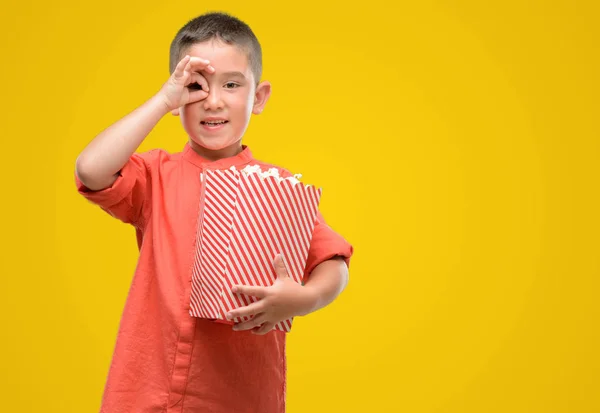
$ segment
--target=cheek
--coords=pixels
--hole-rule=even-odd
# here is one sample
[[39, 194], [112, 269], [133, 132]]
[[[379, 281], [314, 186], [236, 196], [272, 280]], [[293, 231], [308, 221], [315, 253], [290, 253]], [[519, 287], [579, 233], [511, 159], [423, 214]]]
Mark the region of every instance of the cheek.
[[183, 111], [180, 112], [180, 118], [181, 116], [183, 122], [185, 122], [190, 120], [194, 121], [196, 117], [197, 119], [197, 110], [193, 110], [195, 109], [190, 106], [192, 105], [188, 105], [184, 107]]
[[244, 95], [239, 97], [236, 101], [235, 105], [235, 109], [238, 116], [242, 116], [248, 118], [251, 114], [253, 106], [253, 102], [254, 100], [253, 96]]
[[251, 111], [253, 107], [254, 103], [254, 97], [255, 99], [254, 93], [250, 93], [246, 98], [246, 105], [248, 110]]

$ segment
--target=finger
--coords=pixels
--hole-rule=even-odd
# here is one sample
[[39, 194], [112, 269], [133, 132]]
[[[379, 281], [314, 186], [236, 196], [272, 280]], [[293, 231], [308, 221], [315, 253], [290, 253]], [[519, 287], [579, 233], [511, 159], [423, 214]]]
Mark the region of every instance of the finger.
[[256, 329], [252, 330], [252, 333], [258, 335], [263, 335], [269, 332], [274, 328], [275, 324], [276, 323], [268, 322], [268, 321], [262, 324], [263, 325]]
[[187, 103], [192, 103], [197, 102], [204, 99], [208, 97], [208, 93], [203, 90], [198, 90], [189, 93], [189, 102]]
[[190, 76], [192, 72], [191, 66], [191, 62], [189, 60], [186, 65], [184, 67], [182, 76], [181, 76], [184, 80], [184, 84], [186, 84], [189, 80]]
[[190, 82], [194, 82], [199, 84], [204, 91], [208, 92], [209, 90], [208, 82], [207, 82], [206, 78], [199, 73], [195, 72], [194, 71], [191, 75]]
[[177, 65], [174, 71], [174, 75], [177, 77], [182, 77], [184, 72], [184, 69], [187, 65], [190, 59], [190, 55], [186, 55]]
[[259, 298], [265, 298], [267, 295], [267, 287], [251, 286], [241, 286], [240, 285], [232, 287], [232, 292], [239, 294], [243, 294]]
[[250, 320], [240, 323], [233, 325], [232, 329], [235, 331], [239, 331], [250, 330], [261, 325], [262, 324], [266, 322], [266, 314], [264, 313], [260, 313]]
[[258, 314], [265, 310], [265, 305], [263, 300], [259, 300], [248, 305], [231, 311], [227, 315], [227, 319], [231, 320], [238, 317], [248, 316]]
[[186, 80], [185, 79], [184, 86], [187, 87], [190, 91], [199, 90], [203, 90], [208, 93], [208, 84], [206, 80], [203, 76], [196, 72], [191, 72]]
[[205, 70], [209, 72], [214, 72], [214, 67], [211, 66], [209, 60], [197, 57], [192, 56], [190, 59], [190, 67], [194, 69], [195, 70], [201, 70], [199, 71]]
[[197, 102], [204, 99], [208, 97], [208, 83], [205, 78], [201, 75], [193, 71], [190, 76], [187, 86], [189, 92], [188, 103]]
[[284, 278], [289, 276], [285, 264], [284, 259], [282, 254], [278, 254], [275, 258], [273, 263], [276, 274], [278, 278]]
[[173, 82], [176, 85], [182, 85], [182, 83], [184, 87], [189, 83], [190, 75], [191, 72], [189, 58], [187, 62], [180, 71], [177, 68], [173, 75], [169, 80]]
[[182, 77], [186, 68], [190, 61], [190, 57], [189, 55], [185, 55], [185, 57], [179, 61], [175, 67], [175, 70], [173, 71], [173, 75], [178, 78]]

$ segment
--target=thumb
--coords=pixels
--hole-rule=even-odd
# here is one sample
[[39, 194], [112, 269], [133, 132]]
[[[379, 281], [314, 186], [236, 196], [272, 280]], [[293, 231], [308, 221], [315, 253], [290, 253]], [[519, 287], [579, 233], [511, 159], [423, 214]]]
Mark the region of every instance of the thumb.
[[279, 254], [275, 257], [274, 262], [274, 266], [277, 277], [278, 278], [285, 278], [289, 277], [289, 275], [285, 265], [283, 254]]
[[171, 109], [171, 114], [174, 116], [178, 116], [179, 114], [179, 108], [177, 108], [172, 110]]

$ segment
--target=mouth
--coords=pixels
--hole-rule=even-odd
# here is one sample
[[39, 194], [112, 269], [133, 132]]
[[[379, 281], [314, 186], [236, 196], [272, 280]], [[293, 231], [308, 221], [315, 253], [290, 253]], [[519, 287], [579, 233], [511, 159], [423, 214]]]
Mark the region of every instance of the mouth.
[[201, 121], [200, 124], [207, 130], [217, 130], [222, 128], [230, 121], [224, 120], [208, 120], [204, 121]]
[[227, 123], [229, 122], [226, 120], [216, 120], [214, 121], [201, 121], [200, 123], [204, 125], [211, 126], [215, 126]]

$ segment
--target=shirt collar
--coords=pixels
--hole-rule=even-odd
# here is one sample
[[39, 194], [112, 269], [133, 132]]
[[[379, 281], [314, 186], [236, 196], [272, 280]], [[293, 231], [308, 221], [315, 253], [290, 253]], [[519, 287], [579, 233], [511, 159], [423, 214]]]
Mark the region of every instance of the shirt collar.
[[252, 154], [247, 145], [242, 145], [242, 151], [234, 156], [213, 161], [207, 159], [195, 152], [187, 141], [183, 150], [183, 158], [195, 165], [204, 169], [206, 168], [211, 169], [227, 169], [233, 166], [239, 167], [248, 164], [254, 159]]

